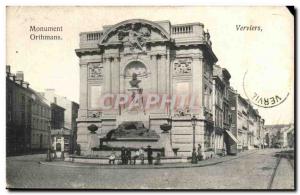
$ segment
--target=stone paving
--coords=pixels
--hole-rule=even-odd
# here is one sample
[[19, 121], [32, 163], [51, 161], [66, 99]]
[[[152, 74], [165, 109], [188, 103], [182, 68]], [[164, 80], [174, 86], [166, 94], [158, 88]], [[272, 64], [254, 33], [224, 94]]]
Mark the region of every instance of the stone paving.
[[[242, 154], [237, 158], [213, 165], [209, 166], [182, 168], [154, 169], [111, 169], [95, 167], [77, 167], [55, 166], [43, 165], [38, 162], [45, 160], [45, 155], [34, 156], [14, 157], [7, 158], [7, 187], [14, 188], [33, 188], [84, 189], [267, 189], [269, 183], [276, 164], [275, 150], [269, 149]], [[280, 180], [286, 180], [293, 181], [293, 176], [290, 172], [288, 177], [279, 174], [276, 183], [278, 189], [285, 183]], [[293, 169], [287, 169], [283, 166], [279, 166], [280, 170], [277, 172], [287, 171], [291, 172]], [[294, 185], [291, 185], [289, 189], [293, 189]]]
[[282, 158], [279, 165], [277, 170], [275, 174], [274, 180], [271, 188], [274, 189], [289, 189], [294, 188], [294, 180], [290, 178], [294, 178], [294, 174], [293, 170], [291, 166], [286, 158]]

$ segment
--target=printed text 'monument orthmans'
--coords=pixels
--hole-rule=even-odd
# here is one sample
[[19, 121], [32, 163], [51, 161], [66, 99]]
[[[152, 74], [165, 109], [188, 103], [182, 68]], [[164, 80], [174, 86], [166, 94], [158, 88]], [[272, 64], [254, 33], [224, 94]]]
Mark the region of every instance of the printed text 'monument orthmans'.
[[38, 26], [32, 25], [34, 26], [30, 26], [30, 32], [36, 31], [34, 32], [47, 31], [63, 31], [63, 27], [61, 26], [50, 26], [46, 27], [42, 26]]

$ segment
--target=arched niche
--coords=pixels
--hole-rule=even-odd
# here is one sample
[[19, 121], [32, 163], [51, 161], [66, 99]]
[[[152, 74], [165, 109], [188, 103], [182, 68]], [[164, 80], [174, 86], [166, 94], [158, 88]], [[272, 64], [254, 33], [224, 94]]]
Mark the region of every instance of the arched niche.
[[134, 73], [138, 74], [137, 75], [138, 80], [142, 80], [141, 81], [139, 85], [140, 88], [143, 88], [144, 91], [148, 91], [151, 87], [150, 72], [147, 67], [143, 62], [139, 61], [130, 61], [125, 67], [123, 71], [124, 79], [124, 87], [125, 87], [124, 91], [128, 91], [126, 90], [132, 87], [130, 85], [129, 83], [131, 79], [132, 81], [132, 74]]

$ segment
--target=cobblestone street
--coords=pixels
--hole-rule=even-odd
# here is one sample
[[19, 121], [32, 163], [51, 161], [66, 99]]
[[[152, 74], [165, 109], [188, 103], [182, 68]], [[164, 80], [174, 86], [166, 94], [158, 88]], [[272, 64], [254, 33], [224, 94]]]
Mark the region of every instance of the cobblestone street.
[[96, 167], [66, 167], [42, 165], [38, 162], [45, 159], [45, 155], [32, 155], [7, 158], [7, 187], [12, 188], [76, 188], [109, 189], [268, 189], [273, 175], [275, 175], [274, 181], [270, 188], [275, 189], [294, 189], [294, 173], [292, 168], [286, 159], [282, 159], [275, 174], [274, 169], [276, 166], [277, 158], [273, 155], [280, 150], [270, 149], [258, 150], [257, 152], [242, 156], [238, 158], [214, 165], [202, 167], [186, 168], [150, 169], [108, 169]]

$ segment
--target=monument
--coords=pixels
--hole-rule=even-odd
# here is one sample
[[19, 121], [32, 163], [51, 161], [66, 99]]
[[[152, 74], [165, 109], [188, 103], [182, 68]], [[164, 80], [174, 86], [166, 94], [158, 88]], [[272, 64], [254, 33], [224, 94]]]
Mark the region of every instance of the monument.
[[178, 156], [190, 156], [192, 151], [193, 131], [191, 120], [192, 115], [196, 116], [198, 120], [195, 129], [195, 143], [205, 146], [206, 141], [211, 138], [205, 136], [213, 130], [211, 97], [212, 93], [212, 75], [213, 65], [217, 60], [212, 50], [209, 32], [204, 30], [204, 25], [200, 23], [193, 23], [173, 25], [168, 21], [159, 21], [155, 22], [141, 19], [131, 19], [113, 25], [103, 26], [102, 30], [94, 32], [80, 32], [80, 48], [75, 50], [80, 62], [80, 108], [77, 121], [78, 126], [77, 141], [83, 154], [87, 154], [90, 150], [88, 142], [89, 131], [87, 127], [93, 124], [98, 127], [96, 134], [100, 140], [106, 140], [111, 145], [113, 140], [123, 139], [122, 144], [132, 147], [138, 146], [146, 140], [152, 148], [164, 148], [166, 156], [173, 156], [176, 149]]

